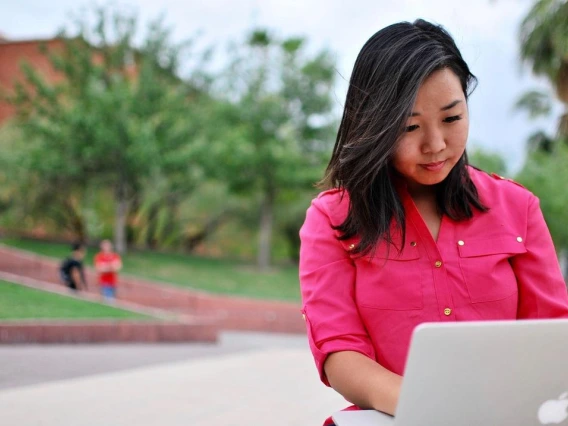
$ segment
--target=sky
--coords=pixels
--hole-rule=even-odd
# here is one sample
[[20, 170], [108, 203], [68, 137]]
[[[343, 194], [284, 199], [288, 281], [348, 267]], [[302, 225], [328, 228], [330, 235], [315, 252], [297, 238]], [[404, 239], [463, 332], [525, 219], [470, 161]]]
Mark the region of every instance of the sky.
[[[347, 83], [357, 54], [367, 39], [380, 29], [392, 23], [423, 18], [443, 25], [453, 36], [471, 70], [478, 77], [479, 85], [469, 100], [470, 114], [469, 149], [478, 147], [499, 153], [507, 162], [509, 175], [513, 175], [523, 165], [526, 139], [535, 131], [541, 128], [553, 134], [556, 124], [555, 118], [530, 121], [525, 114], [513, 111], [513, 105], [522, 93], [532, 88], [549, 88], [545, 81], [532, 76], [528, 67], [521, 67], [518, 50], [518, 26], [532, 5], [533, 0], [473, 0], [469, 2], [459, 0], [326, 0], [202, 0], [149, 0], [125, 1], [119, 0], [111, 3], [136, 9], [143, 23], [164, 14], [166, 24], [172, 27], [174, 40], [184, 40], [199, 34], [202, 43], [222, 47], [233, 41], [243, 39], [247, 31], [254, 27], [266, 28], [281, 36], [305, 36], [314, 52], [325, 47], [334, 53], [337, 61], [338, 83], [334, 93], [339, 112], [345, 98]], [[48, 38], [69, 23], [71, 13], [76, 13], [81, 6], [88, 6], [96, 3], [73, 0], [20, 0], [16, 2], [0, 0], [0, 33], [8, 39]]]

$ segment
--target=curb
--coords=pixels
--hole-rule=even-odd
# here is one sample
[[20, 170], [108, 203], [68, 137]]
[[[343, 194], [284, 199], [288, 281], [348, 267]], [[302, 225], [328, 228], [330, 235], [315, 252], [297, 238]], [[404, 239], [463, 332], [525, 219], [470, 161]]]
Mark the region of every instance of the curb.
[[142, 342], [146, 343], [167, 342], [171, 343], [178, 342], [199, 342], [216, 343], [218, 336], [217, 327], [213, 324], [196, 324], [192, 325], [179, 323], [131, 321], [83, 321], [79, 322], [49, 321], [27, 321], [23, 322], [6, 322], [0, 323], [0, 344], [88, 343]]

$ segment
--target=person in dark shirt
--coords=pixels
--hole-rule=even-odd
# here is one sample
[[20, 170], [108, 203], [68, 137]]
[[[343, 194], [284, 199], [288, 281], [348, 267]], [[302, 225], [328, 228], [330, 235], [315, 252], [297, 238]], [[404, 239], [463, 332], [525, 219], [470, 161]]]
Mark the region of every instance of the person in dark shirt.
[[86, 253], [86, 249], [84, 245], [80, 243], [74, 243], [71, 248], [72, 248], [71, 256], [63, 261], [60, 268], [61, 278], [64, 284], [73, 291], [82, 290], [87, 290], [87, 286], [84, 274], [82, 262]]

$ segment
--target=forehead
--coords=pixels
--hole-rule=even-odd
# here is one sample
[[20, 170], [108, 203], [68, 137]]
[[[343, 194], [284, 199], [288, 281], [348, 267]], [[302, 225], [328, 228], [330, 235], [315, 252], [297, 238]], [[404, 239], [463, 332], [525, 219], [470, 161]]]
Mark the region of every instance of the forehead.
[[436, 71], [429, 76], [420, 87], [418, 91], [416, 100], [415, 107], [426, 106], [429, 104], [439, 104], [439, 106], [445, 105], [457, 99], [464, 99], [464, 95], [460, 80], [456, 74], [449, 68], [444, 68], [444, 69]]

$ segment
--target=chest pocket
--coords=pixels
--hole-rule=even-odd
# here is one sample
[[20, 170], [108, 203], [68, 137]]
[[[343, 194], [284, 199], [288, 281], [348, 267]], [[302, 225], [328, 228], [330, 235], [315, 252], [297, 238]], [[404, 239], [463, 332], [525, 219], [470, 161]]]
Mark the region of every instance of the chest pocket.
[[423, 309], [423, 294], [421, 274], [419, 265], [420, 257], [418, 250], [408, 244], [400, 255], [395, 247], [387, 248], [386, 244], [381, 244], [377, 249], [374, 256], [366, 256], [359, 258], [354, 258], [356, 267], [356, 294], [357, 302], [360, 307], [387, 310], [418, 310]]
[[509, 261], [513, 256], [527, 252], [523, 241], [517, 241], [518, 236], [506, 235], [501, 237], [479, 240], [461, 240], [458, 246], [460, 266], [467, 288], [472, 303], [496, 301], [510, 296], [518, 292], [516, 277]]

